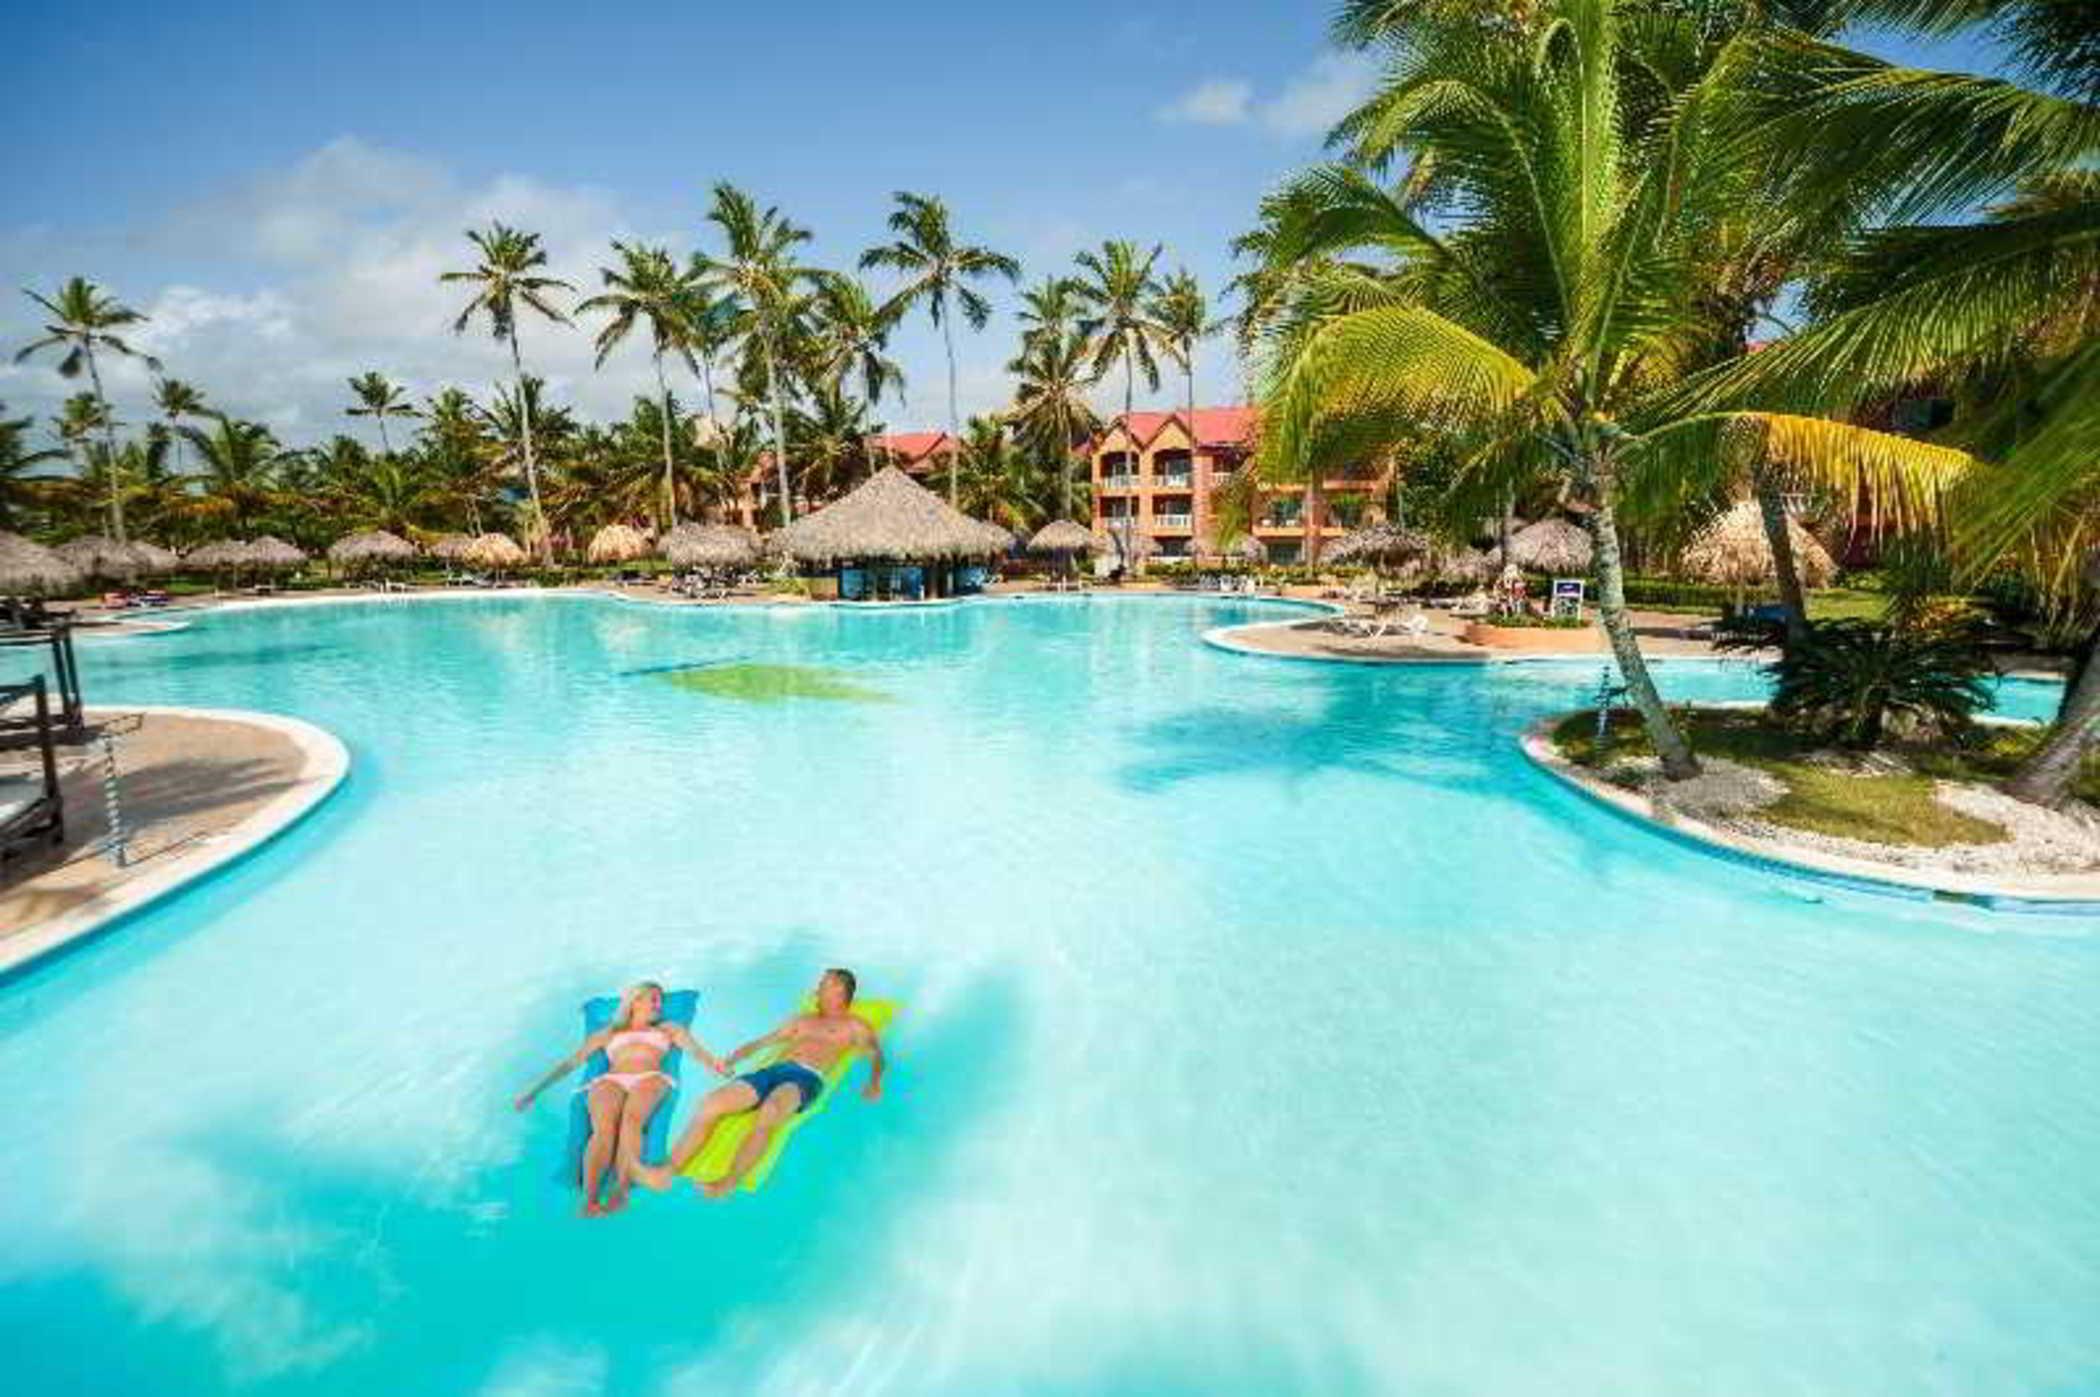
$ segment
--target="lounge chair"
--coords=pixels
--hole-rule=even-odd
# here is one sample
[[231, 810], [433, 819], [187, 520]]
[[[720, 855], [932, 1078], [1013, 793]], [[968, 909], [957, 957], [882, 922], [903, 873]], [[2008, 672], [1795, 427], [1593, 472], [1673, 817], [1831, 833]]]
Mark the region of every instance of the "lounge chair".
[[1450, 614], [1455, 618], [1464, 619], [1485, 617], [1492, 613], [1494, 603], [1491, 597], [1485, 592], [1476, 591], [1459, 599], [1451, 605]]

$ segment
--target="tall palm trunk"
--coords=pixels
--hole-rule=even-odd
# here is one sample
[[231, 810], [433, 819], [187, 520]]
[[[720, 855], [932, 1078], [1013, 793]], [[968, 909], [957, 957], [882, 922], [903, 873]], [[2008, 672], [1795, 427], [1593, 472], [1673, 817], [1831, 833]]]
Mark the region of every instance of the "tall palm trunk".
[[950, 455], [948, 490], [950, 506], [956, 506], [958, 497], [958, 473], [959, 447], [961, 441], [956, 386], [957, 373], [952, 331], [952, 317], [944, 314], [941, 318], [946, 352], [948, 412], [951, 442], [955, 443], [958, 449]]
[[1808, 632], [1805, 597], [1791, 538], [1783, 495], [1767, 470], [1761, 465], [1753, 474], [1753, 484], [1767, 541], [1772, 557], [1784, 618], [1786, 646], [1791, 649], [1806, 639]]
[[123, 508], [122, 487], [109, 408], [91, 343], [84, 343], [83, 348], [99, 411], [105, 450], [105, 468], [109, 475], [111, 535], [119, 544], [127, 541]]
[[[1122, 423], [1126, 441], [1126, 471], [1132, 480], [1136, 480], [1137, 452], [1131, 418], [1134, 411], [1134, 363], [1127, 340], [1124, 346], [1126, 386]], [[1133, 575], [1136, 571], [1136, 516], [1138, 497], [1134, 491], [1127, 499], [1123, 540], [1124, 565]]]
[[2019, 799], [2050, 807], [2063, 806], [2086, 757], [2100, 745], [2100, 631], [2089, 639], [2078, 673], [2073, 676], [2049, 737], [2021, 766], [2005, 786], [2005, 791]]
[[787, 460], [781, 387], [776, 362], [771, 327], [767, 326], [761, 329], [761, 342], [767, 374], [773, 431], [777, 483], [780, 493], [779, 508], [783, 525], [792, 521], [793, 515]]
[[551, 533], [541, 500], [534, 445], [531, 402], [525, 379], [515, 325], [513, 321], [508, 336], [518, 388], [522, 446], [538, 548], [543, 564], [552, 565]]
[[1666, 777], [1675, 781], [1698, 775], [1701, 767], [1668, 714], [1635, 636], [1625, 602], [1623, 561], [1608, 466], [1591, 459], [1584, 473], [1592, 483], [1594, 506], [1588, 520], [1595, 547], [1594, 565], [1599, 586], [1599, 613], [1630, 698], [1641, 717], [1648, 736], [1659, 757]]
[[671, 398], [663, 368], [661, 351], [654, 355], [655, 367], [660, 389], [662, 446], [664, 458], [664, 498], [667, 530], [676, 527], [676, 494], [671, 425]]
[[382, 445], [383, 457], [391, 458], [392, 454], [389, 435], [385, 426], [385, 412], [375, 414], [382, 439]]

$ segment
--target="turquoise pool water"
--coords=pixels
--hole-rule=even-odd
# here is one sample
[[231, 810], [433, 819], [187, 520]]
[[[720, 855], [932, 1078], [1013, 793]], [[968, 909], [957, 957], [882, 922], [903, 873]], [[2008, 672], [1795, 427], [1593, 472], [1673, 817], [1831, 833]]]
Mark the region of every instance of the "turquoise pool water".
[[[1275, 614], [1246, 601], [1031, 601], [911, 613], [666, 611], [568, 597], [215, 614], [183, 634], [82, 647], [93, 699], [261, 707], [317, 720], [350, 744], [356, 772], [329, 805], [261, 855], [0, 990], [0, 1361], [9, 1393], [892, 1393], [1951, 1394], [2067, 1394], [2100, 1391], [2100, 937], [2078, 919], [1991, 915], [1833, 890], [1693, 853], [1607, 816], [1526, 767], [1510, 739], [1534, 715], [1583, 701], [1595, 664], [1384, 670], [1239, 658], [1197, 643], [1204, 628]], [[578, 1001], [645, 975], [703, 990], [699, 1034], [725, 1048], [769, 1026], [828, 963], [905, 1002], [888, 1100], [842, 1098], [798, 1137], [765, 1191], [727, 1204], [645, 1197], [620, 1218], [586, 1224], [548, 1178], [566, 1129], [558, 1093], [521, 1118], [508, 1098], [573, 1041]], [[1674, 695], [1746, 696], [1759, 681], [1742, 666], [1666, 666]], [[2014, 686], [2008, 709], [2045, 712], [2047, 689]]]

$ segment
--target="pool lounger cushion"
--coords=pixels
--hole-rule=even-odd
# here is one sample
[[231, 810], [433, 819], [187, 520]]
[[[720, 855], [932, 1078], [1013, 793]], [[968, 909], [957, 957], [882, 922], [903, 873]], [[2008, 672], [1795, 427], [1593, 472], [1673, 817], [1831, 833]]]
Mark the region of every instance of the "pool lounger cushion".
[[[814, 1105], [789, 1117], [775, 1131], [766, 1150], [741, 1183], [742, 1191], [756, 1191], [770, 1175], [789, 1138], [808, 1120], [821, 1113], [833, 1098], [854, 1061], [862, 1055], [857, 1052], [844, 1053], [823, 1076], [825, 1088]], [[755, 1112], [747, 1112], [722, 1120], [713, 1131], [704, 1149], [684, 1166], [683, 1175], [705, 1182], [717, 1179], [727, 1173], [736, 1152], [755, 1124]], [[854, 1003], [850, 1011], [878, 1033], [885, 1031], [899, 1006], [892, 1000], [861, 1000]], [[801, 1012], [814, 1012], [814, 1003], [805, 1000]], [[776, 1052], [755, 1066], [763, 1066], [779, 1058]]]
[[[590, 1132], [587, 1096], [592, 1081], [611, 1068], [607, 1055], [601, 1049], [588, 1058], [580, 1085], [571, 1098], [569, 1135], [559, 1182], [568, 1186], [580, 1186], [583, 1156]], [[678, 1091], [682, 1051], [673, 1045], [664, 1056], [660, 1067], [673, 1080], [671, 1089], [658, 1104], [645, 1129], [641, 1158], [646, 1163], [660, 1163], [667, 1154], [669, 1128]], [[690, 1028], [697, 1008], [697, 990], [666, 991], [660, 1019]], [[586, 1036], [604, 1029], [621, 1003], [618, 996], [600, 996], [588, 1000], [581, 1006]]]

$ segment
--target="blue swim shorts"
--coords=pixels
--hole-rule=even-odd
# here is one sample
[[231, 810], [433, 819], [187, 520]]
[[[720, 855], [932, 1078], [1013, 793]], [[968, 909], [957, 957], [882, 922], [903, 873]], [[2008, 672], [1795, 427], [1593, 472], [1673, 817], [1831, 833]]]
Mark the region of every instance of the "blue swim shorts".
[[782, 1061], [740, 1076], [737, 1080], [751, 1086], [761, 1103], [779, 1086], [791, 1085], [799, 1089], [800, 1098], [797, 1113], [808, 1109], [825, 1088], [824, 1080], [814, 1071], [801, 1063]]

